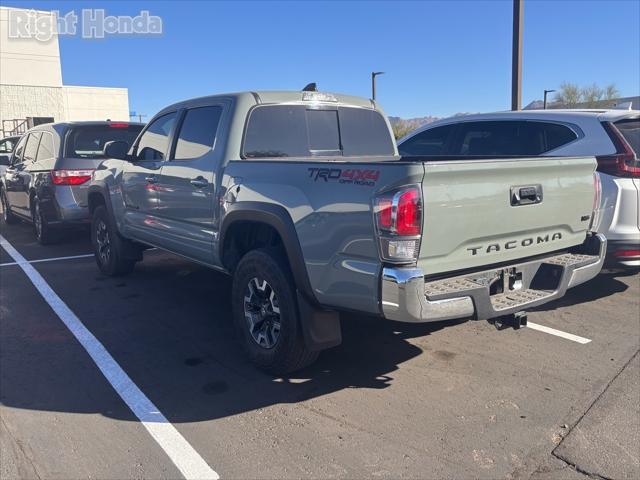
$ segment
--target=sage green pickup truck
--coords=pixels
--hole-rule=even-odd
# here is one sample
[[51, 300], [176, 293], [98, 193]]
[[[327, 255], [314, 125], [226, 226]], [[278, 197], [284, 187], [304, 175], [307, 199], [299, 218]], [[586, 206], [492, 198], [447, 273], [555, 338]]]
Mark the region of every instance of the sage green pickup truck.
[[106, 161], [95, 171], [89, 189], [89, 207], [93, 218], [92, 237], [97, 265], [107, 275], [129, 274], [148, 246], [158, 247], [233, 276], [231, 305], [240, 341], [253, 363], [277, 375], [301, 368], [315, 360], [319, 351], [341, 343], [339, 312], [353, 311], [401, 322], [432, 322], [453, 319], [513, 319], [526, 309], [562, 297], [567, 289], [589, 280], [600, 271], [607, 240], [590, 231], [598, 194], [595, 158], [501, 158], [399, 157], [388, 120], [377, 104], [369, 99], [311, 91], [295, 92], [248, 92], [199, 98], [168, 106], [152, 119], [131, 146], [117, 141], [105, 146]]

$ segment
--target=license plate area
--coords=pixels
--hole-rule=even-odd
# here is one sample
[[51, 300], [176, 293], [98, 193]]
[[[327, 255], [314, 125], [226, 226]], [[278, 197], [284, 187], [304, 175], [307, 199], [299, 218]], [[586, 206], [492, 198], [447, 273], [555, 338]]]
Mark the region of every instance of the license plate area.
[[519, 290], [522, 290], [524, 285], [523, 280], [524, 273], [515, 267], [511, 267], [495, 271], [494, 276], [489, 283], [489, 295], [498, 295]]

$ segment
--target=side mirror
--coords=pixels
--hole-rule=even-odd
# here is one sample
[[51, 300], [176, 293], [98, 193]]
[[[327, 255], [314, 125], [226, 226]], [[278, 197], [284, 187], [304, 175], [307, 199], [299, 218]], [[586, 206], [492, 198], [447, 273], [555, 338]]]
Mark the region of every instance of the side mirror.
[[0, 154], [0, 166], [8, 166], [10, 165], [10, 161], [11, 155], [9, 154]]
[[103, 153], [106, 158], [111, 158], [123, 160], [129, 160], [128, 156], [129, 144], [125, 141], [121, 140], [112, 141], [106, 142], [103, 149]]

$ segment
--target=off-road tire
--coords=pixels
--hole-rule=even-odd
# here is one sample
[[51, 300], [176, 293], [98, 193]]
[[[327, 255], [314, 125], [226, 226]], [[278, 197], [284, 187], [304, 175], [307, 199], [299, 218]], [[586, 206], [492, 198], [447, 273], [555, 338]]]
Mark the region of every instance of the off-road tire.
[[125, 257], [126, 241], [119, 233], [105, 206], [98, 206], [95, 210], [92, 217], [91, 236], [95, 259], [98, 267], [102, 273], [108, 276], [119, 276], [128, 274], [132, 272], [135, 266], [136, 260]]
[[[282, 375], [299, 370], [311, 364], [317, 359], [319, 352], [312, 352], [306, 347], [302, 333], [294, 283], [286, 260], [277, 250], [267, 249], [258, 249], [249, 252], [242, 257], [233, 275], [232, 300], [233, 316], [238, 338], [250, 360], [259, 368], [271, 374]], [[249, 321], [246, 316], [245, 299], [250, 283], [255, 277], [268, 283], [267, 287], [276, 294], [279, 313], [279, 333], [276, 343], [270, 348], [266, 348], [258, 343], [252, 334]]]

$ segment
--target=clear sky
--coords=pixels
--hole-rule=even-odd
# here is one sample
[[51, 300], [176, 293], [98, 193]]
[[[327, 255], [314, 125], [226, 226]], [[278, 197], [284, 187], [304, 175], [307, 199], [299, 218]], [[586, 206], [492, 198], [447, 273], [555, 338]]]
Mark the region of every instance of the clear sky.
[[[82, 8], [105, 8], [108, 15], [137, 15], [142, 9], [163, 18], [164, 34], [160, 37], [110, 37], [103, 40], [88, 40], [78, 37], [60, 37], [64, 84], [73, 85], [120, 86], [129, 88], [131, 110], [151, 115], [172, 102], [191, 97], [231, 91], [267, 89], [298, 89], [315, 80], [322, 90], [370, 96], [370, 72], [377, 69], [387, 73], [378, 79], [378, 99], [389, 115], [408, 117], [510, 109], [512, 0], [477, 1], [261, 2], [153, 1], [2, 1], [2, 5], [79, 13]], [[524, 0], [523, 105], [542, 97], [543, 89], [557, 88], [564, 80], [582, 85], [615, 83], [622, 96], [640, 95], [640, 0]]]

